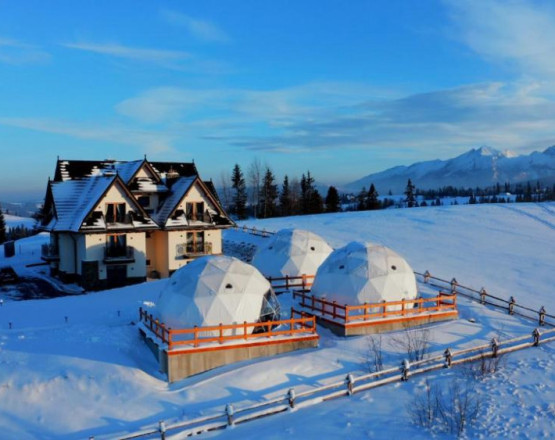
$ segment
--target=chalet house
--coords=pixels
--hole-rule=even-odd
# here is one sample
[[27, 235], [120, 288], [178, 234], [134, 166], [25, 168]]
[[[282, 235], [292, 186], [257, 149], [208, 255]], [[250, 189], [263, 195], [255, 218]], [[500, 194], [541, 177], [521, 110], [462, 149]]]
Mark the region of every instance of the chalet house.
[[42, 247], [42, 259], [50, 263], [51, 273], [58, 276], [65, 282], [77, 282], [88, 290], [96, 290], [144, 281], [148, 278], [168, 277], [173, 272], [199, 256], [222, 253], [222, 230], [234, 225], [222, 207], [212, 182], [201, 181], [194, 163], [151, 162], [143, 160], [125, 162], [110, 160], [100, 161], [58, 160], [53, 181], [49, 179], [43, 210], [42, 230], [50, 232], [50, 244]]

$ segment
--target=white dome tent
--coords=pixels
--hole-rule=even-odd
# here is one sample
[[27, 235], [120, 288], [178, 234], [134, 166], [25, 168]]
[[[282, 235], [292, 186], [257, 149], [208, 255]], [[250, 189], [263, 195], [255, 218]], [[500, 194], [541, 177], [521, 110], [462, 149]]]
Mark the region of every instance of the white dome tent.
[[[176, 329], [209, 326], [225, 325], [279, 320], [280, 310], [274, 293], [269, 283], [256, 268], [233, 257], [222, 256], [200, 258], [178, 270], [171, 276], [168, 286], [161, 292], [157, 305], [157, 316], [167, 327]], [[253, 327], [249, 327], [248, 333], [253, 332]]]
[[414, 272], [407, 262], [394, 251], [384, 246], [369, 243], [351, 242], [342, 248], [335, 250], [318, 269], [311, 292], [316, 297], [336, 302], [341, 305], [360, 305], [366, 303], [373, 303], [415, 299], [417, 295], [417, 287]]
[[324, 260], [330, 255], [333, 250], [323, 238], [309, 231], [298, 229], [282, 229], [275, 234], [264, 246], [259, 248], [253, 258], [252, 263], [255, 266], [267, 277], [277, 278], [286, 276], [295, 277], [303, 275], [314, 275]]

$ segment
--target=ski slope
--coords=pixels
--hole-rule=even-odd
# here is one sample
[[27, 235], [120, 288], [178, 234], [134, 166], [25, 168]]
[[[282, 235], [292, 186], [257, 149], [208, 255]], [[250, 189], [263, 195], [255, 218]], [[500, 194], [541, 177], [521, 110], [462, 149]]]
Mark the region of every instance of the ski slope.
[[[177, 421], [223, 410], [226, 403], [245, 404], [284, 394], [291, 386], [299, 391], [332, 382], [350, 372], [365, 371], [369, 343], [365, 337], [339, 338], [322, 329], [320, 348], [223, 367], [168, 385], [158, 371], [155, 359], [140, 339], [135, 324], [139, 307], [152, 307], [167, 279], [113, 290], [54, 299], [4, 303], [0, 311], [0, 437], [8, 439], [45, 439], [112, 438], [155, 426], [159, 420]], [[416, 271], [429, 270], [432, 274], [478, 288], [485, 286], [490, 293], [505, 297], [514, 295], [519, 302], [536, 307], [544, 305], [550, 313], [555, 311], [553, 288], [555, 281], [555, 204], [515, 204], [460, 206], [345, 213], [251, 221], [247, 225], [274, 230], [286, 227], [306, 228], [324, 237], [335, 248], [355, 239], [385, 244], [404, 256]], [[311, 438], [429, 438], [430, 433], [413, 426], [406, 409], [415, 393], [424, 388], [424, 378], [417, 378], [381, 389], [260, 420], [223, 431], [208, 433], [204, 437], [277, 439], [292, 436]], [[466, 433], [469, 438], [550, 438], [555, 427], [555, 346], [546, 346], [510, 355], [502, 372], [475, 383], [475, 390], [484, 400], [482, 419]], [[461, 299], [459, 321], [434, 325], [432, 329], [432, 351], [442, 351], [445, 346], [465, 347], [488, 341], [492, 336], [509, 337], [529, 333], [535, 325]], [[0, 267], [8, 263], [18, 267], [38, 260], [40, 245], [48, 240], [47, 234], [18, 241], [18, 255], [8, 261], [0, 248]], [[384, 364], [396, 366], [404, 357], [389, 335], [384, 338]], [[463, 369], [452, 369], [430, 375], [430, 380], [443, 385], [463, 374]], [[226, 231], [226, 241], [258, 243], [265, 238], [250, 236], [239, 231]], [[282, 295], [280, 299], [286, 310], [291, 298]], [[26, 270], [45, 270], [40, 267]]]

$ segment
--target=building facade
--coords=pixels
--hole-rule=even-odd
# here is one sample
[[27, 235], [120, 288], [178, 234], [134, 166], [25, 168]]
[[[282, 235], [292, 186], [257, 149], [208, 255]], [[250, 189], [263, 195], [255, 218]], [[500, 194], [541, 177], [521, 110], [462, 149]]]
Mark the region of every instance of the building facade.
[[201, 180], [194, 163], [150, 162], [145, 159], [136, 161], [80, 161], [58, 160], [53, 180], [49, 180], [43, 209], [42, 230], [50, 232], [50, 244], [42, 247], [42, 258], [50, 263], [51, 273], [66, 282], [76, 282], [88, 290], [104, 289], [143, 281], [149, 278], [168, 277], [173, 272], [199, 256], [222, 254], [222, 230], [231, 227], [233, 223], [222, 207], [213, 184]]

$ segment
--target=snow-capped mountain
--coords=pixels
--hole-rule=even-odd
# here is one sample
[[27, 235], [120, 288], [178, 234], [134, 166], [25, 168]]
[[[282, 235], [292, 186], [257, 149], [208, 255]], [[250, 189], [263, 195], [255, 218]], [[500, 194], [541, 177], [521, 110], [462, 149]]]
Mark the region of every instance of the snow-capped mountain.
[[528, 155], [517, 155], [508, 151], [502, 152], [492, 148], [483, 146], [477, 149], [473, 149], [457, 157], [446, 160], [436, 160], [421, 162], [408, 166], [399, 166], [377, 173], [371, 174], [346, 185], [345, 190], [356, 192], [360, 190], [363, 186], [368, 188], [373, 182], [379, 192], [384, 193], [390, 190], [394, 193], [401, 193], [405, 188], [409, 177], [419, 189], [434, 189], [449, 185], [457, 187], [486, 187], [494, 185], [498, 182], [502, 184], [506, 182], [515, 183], [539, 180], [546, 184], [555, 183], [555, 146], [551, 146], [542, 152], [534, 152]]

